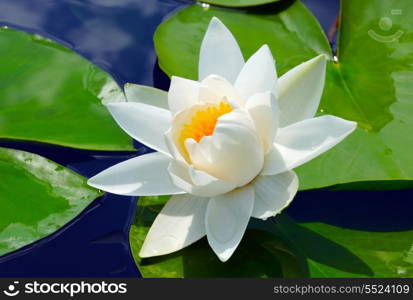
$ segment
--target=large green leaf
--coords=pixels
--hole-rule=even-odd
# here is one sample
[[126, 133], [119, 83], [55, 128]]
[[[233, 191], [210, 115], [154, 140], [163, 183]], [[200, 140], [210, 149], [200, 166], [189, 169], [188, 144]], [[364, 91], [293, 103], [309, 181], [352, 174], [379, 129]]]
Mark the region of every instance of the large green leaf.
[[204, 0], [201, 2], [220, 6], [231, 7], [245, 7], [262, 5], [280, 1], [281, 0]]
[[100, 99], [108, 96], [114, 84], [110, 76], [73, 52], [43, 38], [9, 29], [0, 29], [0, 138], [37, 141], [78, 148], [102, 150], [133, 150], [131, 139], [117, 126], [106, 109], [101, 103]]
[[[343, 0], [337, 62], [329, 61], [326, 86], [319, 112], [321, 114], [330, 114], [357, 121], [359, 125], [357, 130], [341, 144], [307, 164], [298, 169], [302, 189], [307, 189], [352, 183], [351, 188], [371, 188], [374, 181], [376, 188], [391, 188], [411, 186], [413, 177], [413, 157], [409, 149], [413, 149], [413, 139], [408, 135], [413, 129], [413, 122], [409, 114], [413, 113], [413, 26], [411, 20], [413, 12], [409, 7], [409, 3], [403, 0], [388, 1], [376, 0]], [[324, 34], [314, 18], [303, 6], [300, 1], [276, 3], [270, 7], [244, 10], [231, 10], [212, 7], [207, 11], [195, 5], [181, 11], [160, 26], [155, 34], [155, 42], [161, 68], [169, 75], [176, 75], [196, 79], [198, 55], [201, 41], [211, 17], [216, 15], [227, 25], [237, 38], [245, 57], [248, 57], [264, 43], [269, 45], [276, 59], [279, 73], [283, 74], [292, 67], [320, 53], [331, 53]], [[383, 36], [391, 36], [398, 31], [401, 36], [395, 35], [394, 41], [385, 42]], [[391, 29], [389, 19], [394, 21]]]
[[29, 244], [54, 232], [74, 218], [93, 200], [102, 194], [86, 184], [86, 179], [67, 169], [40, 156], [31, 153], [9, 149], [0, 148], [0, 255], [7, 253]]
[[243, 241], [229, 262], [223, 263], [218, 259], [209, 246], [205, 238], [178, 252], [165, 256], [141, 259], [138, 254], [151, 224], [168, 197], [141, 197], [138, 202], [138, 209], [130, 233], [130, 240], [132, 251], [135, 261], [144, 277], [167, 277], [171, 278], [192, 277], [302, 277], [297, 259], [277, 236], [273, 234], [264, 227], [260, 226], [253, 226], [247, 231]]
[[371, 232], [346, 229], [322, 223], [308, 223], [298, 224], [282, 215], [276, 218], [276, 228], [296, 256], [300, 258], [304, 267], [307, 271], [307, 276], [314, 277], [413, 277], [413, 230], [394, 232]]

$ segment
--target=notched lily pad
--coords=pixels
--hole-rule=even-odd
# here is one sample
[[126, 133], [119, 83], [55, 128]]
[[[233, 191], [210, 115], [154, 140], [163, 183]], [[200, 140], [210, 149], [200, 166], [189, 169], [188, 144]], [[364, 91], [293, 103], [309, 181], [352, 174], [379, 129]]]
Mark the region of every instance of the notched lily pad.
[[0, 138], [43, 142], [76, 148], [96, 150], [133, 150], [132, 141], [116, 124], [105, 107], [101, 104], [101, 98], [106, 97], [110, 87], [115, 84], [110, 76], [72, 51], [65, 48], [45, 38], [9, 29], [0, 29]]
[[11, 149], [0, 148], [0, 255], [5, 254], [34, 242], [56, 231], [75, 217], [101, 193], [86, 184], [86, 179], [66, 168], [35, 154]]

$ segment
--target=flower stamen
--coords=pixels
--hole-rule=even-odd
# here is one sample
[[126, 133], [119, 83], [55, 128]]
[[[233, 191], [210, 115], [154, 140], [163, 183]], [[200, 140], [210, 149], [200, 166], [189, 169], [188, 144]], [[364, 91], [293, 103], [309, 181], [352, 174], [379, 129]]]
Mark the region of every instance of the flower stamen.
[[210, 105], [200, 110], [196, 111], [194, 115], [191, 119], [189, 123], [185, 123], [183, 126], [178, 139], [180, 146], [185, 150], [185, 139], [191, 138], [198, 142], [205, 136], [210, 136], [213, 134], [218, 118], [223, 115], [232, 111], [232, 106], [225, 102], [221, 102], [218, 104]]

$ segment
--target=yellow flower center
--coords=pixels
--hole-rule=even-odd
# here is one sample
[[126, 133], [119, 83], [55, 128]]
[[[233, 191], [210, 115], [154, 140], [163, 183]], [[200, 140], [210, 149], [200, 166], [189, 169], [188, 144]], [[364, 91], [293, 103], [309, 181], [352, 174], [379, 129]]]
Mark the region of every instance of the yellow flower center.
[[189, 123], [185, 123], [183, 126], [178, 139], [181, 149], [185, 149], [185, 139], [191, 138], [198, 142], [205, 136], [210, 136], [213, 134], [218, 118], [223, 115], [232, 111], [231, 105], [225, 102], [220, 102], [219, 104], [211, 105], [197, 111], [191, 119]]

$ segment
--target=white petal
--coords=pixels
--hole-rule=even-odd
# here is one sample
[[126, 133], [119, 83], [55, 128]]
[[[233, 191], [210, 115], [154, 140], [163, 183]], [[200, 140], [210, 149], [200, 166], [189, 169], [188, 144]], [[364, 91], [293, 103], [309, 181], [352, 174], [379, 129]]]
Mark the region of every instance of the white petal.
[[288, 171], [280, 174], [267, 176], [259, 176], [253, 183], [255, 194], [254, 208], [252, 214], [253, 217], [265, 220], [268, 218], [280, 213], [283, 209], [287, 207], [293, 199], [298, 189], [298, 178], [294, 171]]
[[264, 151], [266, 154], [269, 150], [274, 140], [277, 131], [278, 125], [279, 111], [276, 99], [274, 95], [270, 92], [261, 93], [255, 94], [248, 99], [246, 106], [246, 108], [254, 122], [257, 131], [262, 141], [264, 147]]
[[241, 96], [247, 99], [255, 94], [269, 91], [276, 95], [277, 76], [274, 59], [268, 46], [264, 44], [256, 53], [251, 56], [244, 66], [236, 80], [235, 86]]
[[230, 258], [240, 242], [244, 234], [253, 210], [254, 200], [254, 190], [252, 186], [245, 186], [245, 187], [237, 189], [229, 193], [212, 198], [211, 199], [208, 204], [205, 219], [206, 230], [208, 241], [210, 245], [221, 261], [225, 262]]
[[173, 115], [180, 111], [190, 107], [198, 102], [199, 93], [199, 89], [200, 85], [199, 82], [179, 77], [172, 76], [169, 90], [168, 95], [168, 103], [170, 111]]
[[219, 75], [225, 78], [229, 81], [233, 83], [245, 63], [240, 49], [235, 39], [231, 33], [219, 19], [213, 17], [209, 25], [201, 45], [199, 64], [199, 80], [201, 81], [209, 75], [214, 74]]
[[140, 252], [139, 256], [143, 258], [168, 254], [179, 250], [195, 242], [206, 235], [205, 226], [205, 215], [206, 209], [209, 199], [197, 197], [190, 195], [175, 195], [166, 204], [156, 218], [149, 231]]
[[182, 161], [180, 162], [185, 162], [185, 161], [184, 157], [183, 157], [173, 141], [172, 134], [172, 129], [170, 129], [164, 134], [165, 142], [166, 144], [169, 152], [175, 160]]
[[201, 85], [199, 95], [199, 101], [206, 103], [212, 103], [216, 104], [223, 100], [233, 102], [236, 106], [243, 107], [244, 103], [243, 99], [241, 98], [233, 85], [223, 77], [216, 75], [210, 75], [201, 82]]
[[280, 119], [280, 127], [284, 127], [296, 122], [313, 117], [317, 111], [323, 91], [325, 78], [326, 66], [326, 56], [323, 54], [312, 59], [297, 66], [282, 76], [278, 81], [279, 95], [279, 104], [281, 112]]
[[212, 136], [204, 136], [198, 144], [187, 140], [185, 144], [192, 162], [195, 167], [223, 180], [234, 183], [238, 186], [242, 186], [250, 182], [261, 170], [263, 165], [264, 157], [263, 147], [260, 139], [255, 131], [254, 125], [247, 112], [240, 110], [235, 110], [231, 112], [223, 115], [219, 118]]
[[211, 152], [212, 142], [210, 136], [204, 136], [199, 143], [194, 140], [195, 139], [189, 138], [185, 140], [185, 147], [189, 154], [191, 164], [193, 164], [197, 168], [201, 170], [210, 171], [210, 165], [213, 164], [211, 156]]
[[203, 171], [197, 170], [192, 166], [180, 161], [172, 160], [170, 165], [168, 169], [170, 173], [171, 178], [175, 185], [190, 194], [199, 196], [204, 197], [208, 197], [215, 196], [221, 194], [226, 193], [234, 189], [236, 186], [234, 183], [225, 181], [212, 176], [207, 173]]
[[162, 90], [146, 86], [129, 83], [126, 83], [124, 86], [125, 95], [128, 102], [137, 102], [155, 106], [168, 110], [169, 110], [168, 103], [168, 93]]
[[167, 131], [171, 124], [171, 115], [169, 111], [155, 106], [134, 102], [119, 102], [115, 103], [110, 103], [106, 105], [115, 120], [118, 124], [128, 135], [151, 148], [166, 154], [168, 154], [168, 150], [164, 138], [164, 133]]
[[111, 193], [123, 195], [134, 196], [165, 195], [174, 194], [181, 194], [185, 192], [173, 184], [171, 180], [167, 169], [170, 161], [169, 157], [159, 152], [155, 152], [134, 158], [128, 160], [111, 167], [105, 170], [88, 180], [88, 184], [98, 189]]
[[309, 119], [296, 123], [284, 128], [280, 129], [276, 137], [273, 151], [267, 154], [262, 175], [268, 175], [275, 174], [290, 170], [303, 164], [330, 149], [340, 142], [352, 132], [356, 129], [357, 123], [332, 116], [326, 115], [321, 117]]

